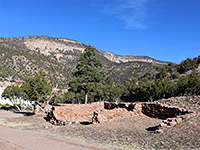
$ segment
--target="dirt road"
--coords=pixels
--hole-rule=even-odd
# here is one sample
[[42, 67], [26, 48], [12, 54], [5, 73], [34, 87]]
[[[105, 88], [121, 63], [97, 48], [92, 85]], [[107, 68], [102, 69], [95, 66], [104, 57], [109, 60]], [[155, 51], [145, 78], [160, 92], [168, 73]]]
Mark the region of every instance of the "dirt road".
[[56, 139], [43, 136], [28, 132], [2, 126], [0, 126], [0, 149], [15, 149], [20, 150], [18, 149], [36, 150], [57, 150], [55, 149], [64, 150], [86, 150], [97, 149], [92, 147], [81, 145], [80, 145], [70, 142], [68, 142]]
[[[0, 125], [0, 150], [58, 150], [56, 149], [63, 150], [102, 150], [101, 148], [97, 148], [90, 146], [80, 144], [68, 141], [58, 139], [45, 136], [26, 131], [13, 128], [6, 127], [2, 125]], [[14, 113], [9, 111], [0, 110], [0, 119], [2, 119], [7, 118], [5, 119], [12, 118], [18, 118], [24, 116], [23, 114]]]

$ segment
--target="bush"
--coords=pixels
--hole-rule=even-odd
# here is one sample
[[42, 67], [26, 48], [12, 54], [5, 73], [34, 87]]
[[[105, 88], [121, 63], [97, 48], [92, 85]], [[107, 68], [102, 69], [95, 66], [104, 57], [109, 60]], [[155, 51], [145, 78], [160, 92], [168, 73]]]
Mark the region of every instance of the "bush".
[[7, 107], [11, 106], [7, 103], [4, 105]]
[[172, 75], [173, 79], [177, 79], [180, 78], [180, 73], [178, 72], [176, 72]]

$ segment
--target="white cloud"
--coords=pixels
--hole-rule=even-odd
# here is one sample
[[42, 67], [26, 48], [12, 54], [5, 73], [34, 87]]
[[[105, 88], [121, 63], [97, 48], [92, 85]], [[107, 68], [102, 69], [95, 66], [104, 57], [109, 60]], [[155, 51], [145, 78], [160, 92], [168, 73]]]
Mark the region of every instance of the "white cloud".
[[113, 16], [123, 23], [125, 28], [128, 29], [142, 29], [147, 27], [145, 23], [145, 21], [147, 17], [147, 12], [146, 8], [147, 0], [122, 0], [124, 1], [119, 1], [117, 2], [119, 3], [110, 5], [106, 8], [106, 12], [111, 15]]

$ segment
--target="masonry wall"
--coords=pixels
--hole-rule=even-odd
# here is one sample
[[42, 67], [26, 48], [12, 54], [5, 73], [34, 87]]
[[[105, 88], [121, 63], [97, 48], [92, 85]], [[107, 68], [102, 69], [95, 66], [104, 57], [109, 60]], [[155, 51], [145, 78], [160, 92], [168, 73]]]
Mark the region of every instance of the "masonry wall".
[[129, 103], [121, 103], [105, 102], [104, 104], [104, 108], [107, 109], [124, 108], [125, 108], [129, 111], [133, 111], [139, 114], [143, 114], [154, 118], [164, 119], [176, 117], [180, 115], [185, 115], [183, 114], [189, 113], [189, 112], [178, 107], [175, 107], [167, 106], [157, 102], [153, 102]]

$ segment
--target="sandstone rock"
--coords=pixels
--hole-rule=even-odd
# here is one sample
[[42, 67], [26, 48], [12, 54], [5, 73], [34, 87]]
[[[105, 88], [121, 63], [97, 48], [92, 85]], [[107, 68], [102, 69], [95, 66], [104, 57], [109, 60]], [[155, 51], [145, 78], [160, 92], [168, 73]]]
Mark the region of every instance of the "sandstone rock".
[[169, 122], [169, 125], [172, 126], [176, 125], [177, 124], [175, 120], [171, 120], [173, 121]]
[[182, 121], [183, 120], [179, 117], [174, 120], [178, 123], [181, 123]]
[[188, 118], [189, 120], [190, 116], [189, 114], [185, 114], [184, 116], [187, 120]]
[[163, 133], [163, 130], [159, 129], [160, 130], [156, 130], [155, 133]]
[[168, 127], [166, 126], [168, 125], [164, 123], [160, 123], [159, 126], [159, 127], [164, 128]]
[[166, 120], [161, 121], [166, 124], [169, 122]]
[[195, 113], [190, 113], [190, 117], [194, 117], [195, 115]]

